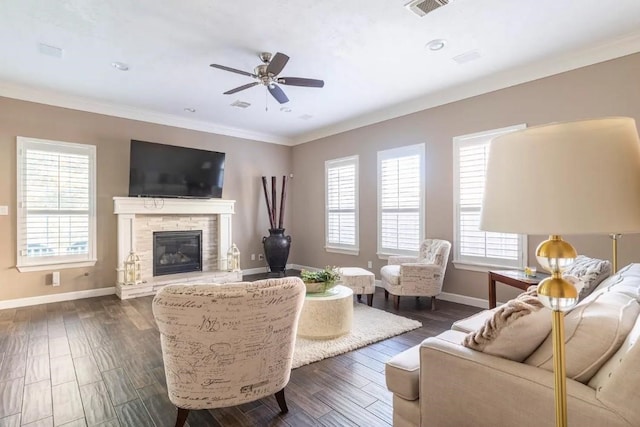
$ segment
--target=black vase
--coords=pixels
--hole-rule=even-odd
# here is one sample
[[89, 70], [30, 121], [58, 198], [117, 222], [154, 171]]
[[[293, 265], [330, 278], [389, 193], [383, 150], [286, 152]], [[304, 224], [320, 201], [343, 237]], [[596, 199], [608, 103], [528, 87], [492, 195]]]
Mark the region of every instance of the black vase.
[[291, 236], [285, 236], [284, 234], [285, 228], [277, 228], [273, 229], [269, 229], [270, 236], [262, 238], [265, 256], [270, 269], [270, 272], [279, 276], [284, 276], [291, 243]]

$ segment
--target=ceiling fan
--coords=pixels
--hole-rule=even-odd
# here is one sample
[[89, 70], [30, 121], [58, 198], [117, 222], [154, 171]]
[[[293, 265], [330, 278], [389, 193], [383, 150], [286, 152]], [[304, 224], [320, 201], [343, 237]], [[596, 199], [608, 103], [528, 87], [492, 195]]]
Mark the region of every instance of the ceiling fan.
[[225, 95], [233, 94], [260, 84], [264, 85], [275, 99], [281, 104], [288, 102], [289, 100], [282, 89], [277, 84], [297, 86], [322, 88], [324, 85], [324, 80], [294, 77], [278, 77], [278, 75], [283, 69], [290, 58], [286, 55], [278, 52], [274, 55], [268, 52], [262, 52], [259, 56], [263, 64], [256, 66], [253, 73], [248, 72], [217, 64], [210, 64], [211, 67], [252, 77], [257, 81], [224, 92]]

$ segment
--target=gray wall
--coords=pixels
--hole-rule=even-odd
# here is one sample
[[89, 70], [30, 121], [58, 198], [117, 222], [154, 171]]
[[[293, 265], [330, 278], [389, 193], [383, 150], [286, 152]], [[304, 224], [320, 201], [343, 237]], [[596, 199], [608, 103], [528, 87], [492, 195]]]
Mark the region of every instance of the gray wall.
[[[376, 151], [422, 142], [426, 143], [426, 237], [453, 240], [452, 137], [523, 123], [530, 126], [553, 122], [605, 116], [629, 116], [640, 121], [640, 53], [419, 112], [293, 147], [293, 168], [296, 184], [293, 194], [295, 257], [296, 263], [312, 266], [334, 265], [367, 267], [367, 261], [373, 261], [373, 271], [379, 279], [379, 268], [387, 262], [377, 258], [376, 162]], [[359, 154], [360, 180], [360, 254], [355, 256], [324, 252], [324, 161], [330, 159]], [[459, 270], [449, 264], [443, 291], [487, 299], [486, 273]], [[611, 258], [611, 244], [608, 236], [569, 236], [569, 240], [581, 254], [607, 259]], [[639, 261], [640, 235], [623, 236], [619, 244], [619, 266]], [[529, 236], [529, 265], [535, 265], [535, 248], [544, 236]], [[517, 291], [499, 285], [498, 300], [504, 301], [516, 295]], [[536, 197], [545, 197], [542, 191]]]
[[[237, 200], [233, 234], [242, 254], [242, 268], [262, 267], [264, 262], [250, 261], [249, 254], [262, 252], [261, 237], [267, 234], [268, 222], [260, 180], [261, 176], [295, 174], [289, 185], [287, 214], [285, 225], [293, 240], [289, 262], [310, 266], [338, 265], [366, 267], [368, 261], [373, 260], [376, 276], [384, 262], [376, 257], [376, 151], [423, 142], [426, 146], [426, 236], [453, 239], [452, 163], [452, 137], [460, 135], [522, 123], [533, 125], [551, 122], [612, 115], [629, 116], [640, 120], [640, 85], [636, 82], [640, 71], [640, 53], [416, 113], [293, 147], [288, 147], [118, 118], [4, 98], [0, 98], [0, 205], [10, 205], [10, 215], [0, 217], [0, 300], [114, 286], [116, 276], [116, 219], [113, 213], [112, 196], [126, 196], [128, 189], [128, 172], [129, 140], [134, 139], [222, 151], [228, 154], [223, 198]], [[15, 269], [16, 221], [16, 163], [15, 136], [24, 136], [97, 145], [98, 156], [98, 262], [94, 268], [61, 270], [62, 286], [54, 288], [46, 284], [49, 271], [20, 273]], [[360, 256], [352, 256], [324, 252], [324, 160], [354, 155], [360, 155]], [[486, 299], [486, 274], [459, 270], [450, 265], [445, 280], [444, 291]], [[581, 254], [610, 259], [612, 249], [607, 236], [572, 236], [570, 240]], [[620, 265], [638, 261], [640, 237], [629, 235], [620, 240]], [[530, 265], [535, 264], [532, 254], [543, 236], [529, 236]], [[516, 291], [499, 285], [498, 299], [503, 301], [515, 295]]]
[[[262, 194], [261, 175], [286, 175], [290, 173], [291, 151], [289, 147], [182, 129], [4, 98], [0, 98], [0, 205], [9, 205], [9, 216], [0, 216], [0, 300], [115, 286], [117, 249], [116, 234], [116, 217], [113, 213], [113, 197], [128, 195], [129, 143], [133, 139], [226, 152], [225, 179], [222, 198], [236, 200], [236, 213], [233, 219], [233, 239], [241, 251], [241, 265], [244, 269], [265, 266], [264, 262], [250, 260], [250, 253], [262, 253], [261, 237], [268, 234], [268, 218]], [[49, 271], [21, 273], [16, 270], [16, 135], [62, 141], [97, 145], [97, 240], [98, 263], [91, 268], [61, 270], [61, 287], [47, 286]]]

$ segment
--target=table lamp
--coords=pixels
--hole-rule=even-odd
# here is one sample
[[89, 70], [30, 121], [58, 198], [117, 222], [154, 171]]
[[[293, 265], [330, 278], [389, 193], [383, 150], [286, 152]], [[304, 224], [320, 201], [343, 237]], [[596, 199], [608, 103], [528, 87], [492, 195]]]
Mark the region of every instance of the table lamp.
[[567, 413], [564, 345], [564, 313], [577, 303], [578, 293], [572, 284], [562, 278], [562, 272], [573, 263], [577, 251], [560, 235], [583, 234], [608, 234], [613, 230], [623, 233], [640, 231], [640, 143], [634, 119], [613, 117], [538, 126], [514, 132], [495, 138], [490, 145], [480, 225], [480, 230], [524, 234], [546, 234], [551, 237], [539, 245], [536, 251], [537, 261], [552, 275], [538, 284], [538, 295], [542, 303], [553, 311], [552, 326], [556, 426], [567, 426]]

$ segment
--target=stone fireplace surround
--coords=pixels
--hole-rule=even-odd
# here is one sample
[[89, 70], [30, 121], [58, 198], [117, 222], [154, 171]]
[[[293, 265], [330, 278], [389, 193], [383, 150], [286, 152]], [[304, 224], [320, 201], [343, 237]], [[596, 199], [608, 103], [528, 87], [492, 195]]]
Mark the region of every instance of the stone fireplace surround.
[[[226, 272], [226, 254], [232, 243], [232, 216], [234, 212], [235, 200], [211, 199], [182, 199], [160, 198], [114, 197], [114, 212], [117, 216], [118, 242], [118, 282], [116, 286], [116, 294], [123, 299], [155, 294], [158, 289], [168, 284], [177, 283], [211, 282], [220, 283], [242, 280], [242, 272]], [[152, 262], [153, 231], [165, 231], [202, 230], [202, 272], [174, 274], [154, 277]], [[137, 285], [123, 285], [124, 264], [132, 248], [140, 258], [142, 283]]]

